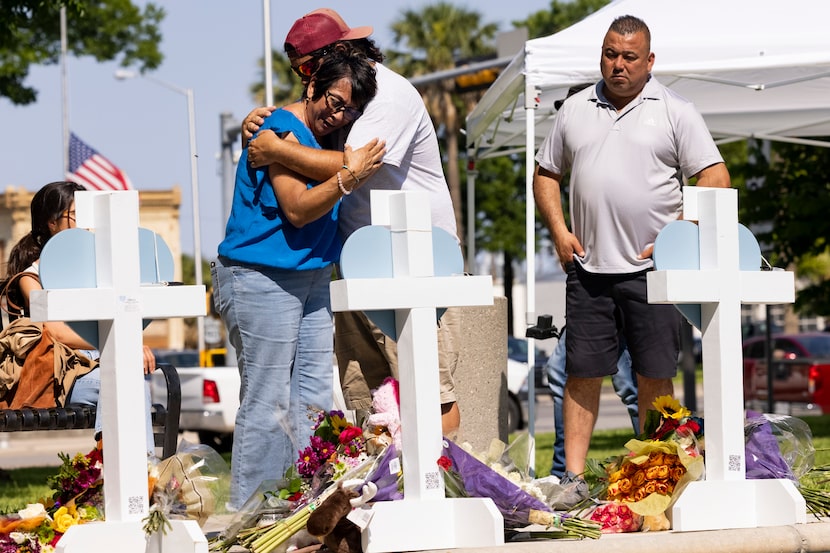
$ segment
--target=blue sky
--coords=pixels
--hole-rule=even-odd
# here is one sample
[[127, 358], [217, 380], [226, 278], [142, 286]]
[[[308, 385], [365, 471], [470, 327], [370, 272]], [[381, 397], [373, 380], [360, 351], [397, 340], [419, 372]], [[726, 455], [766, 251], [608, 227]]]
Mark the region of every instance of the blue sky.
[[[173, 0], [155, 3], [163, 5], [167, 15], [162, 25], [164, 64], [151, 76], [182, 89], [193, 88], [196, 120], [202, 255], [205, 260], [213, 259], [224, 232], [220, 167], [220, 113], [227, 112], [240, 121], [254, 106], [248, 87], [262, 76], [258, 64], [264, 53], [263, 4], [261, 0]], [[177, 184], [182, 188], [182, 252], [192, 254], [194, 250], [188, 127], [185, 96], [146, 79], [115, 80], [118, 63], [97, 63], [90, 58], [69, 58], [68, 116], [70, 129], [127, 173], [136, 189], [167, 189]], [[37, 103], [24, 107], [13, 106], [7, 99], [0, 99], [0, 185], [4, 191], [9, 185], [34, 191], [50, 181], [63, 179], [61, 73], [59, 66], [34, 67], [27, 82], [39, 90]], [[426, 0], [330, 0], [325, 4], [271, 1], [271, 43], [279, 49], [293, 21], [320, 6], [336, 9], [351, 26], [372, 25], [374, 39], [382, 49], [393, 47], [389, 24], [405, 9], [417, 9], [434, 2]], [[503, 32], [512, 29], [511, 21], [550, 7], [550, 0], [481, 0], [464, 2], [459, 0], [454, 4], [483, 13], [484, 21], [497, 23]]]

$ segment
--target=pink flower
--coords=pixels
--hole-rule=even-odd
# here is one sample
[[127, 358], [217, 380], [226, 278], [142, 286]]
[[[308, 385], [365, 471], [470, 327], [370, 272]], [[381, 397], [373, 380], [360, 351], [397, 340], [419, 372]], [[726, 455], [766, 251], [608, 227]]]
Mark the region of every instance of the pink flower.
[[339, 435], [338, 439], [341, 444], [346, 445], [354, 439], [358, 437], [362, 436], [363, 432], [361, 428], [354, 426], [348, 426], [341, 431]]

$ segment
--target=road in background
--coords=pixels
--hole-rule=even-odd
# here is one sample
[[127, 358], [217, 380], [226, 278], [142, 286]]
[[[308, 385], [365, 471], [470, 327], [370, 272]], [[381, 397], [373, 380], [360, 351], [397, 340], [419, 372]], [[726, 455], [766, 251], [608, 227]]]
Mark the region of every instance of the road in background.
[[[72, 455], [79, 452], [86, 453], [94, 447], [93, 430], [70, 430], [62, 431], [0, 433], [0, 468], [8, 469], [35, 466], [60, 466], [59, 452], [63, 452]], [[610, 386], [604, 386], [600, 404], [600, 410], [596, 428], [600, 430], [628, 428], [630, 422], [625, 408]], [[537, 395], [535, 433], [554, 432], [553, 409], [550, 395]], [[181, 438], [193, 443], [198, 443], [198, 438], [194, 432], [182, 433]], [[698, 389], [698, 411], [702, 414], [702, 389]]]

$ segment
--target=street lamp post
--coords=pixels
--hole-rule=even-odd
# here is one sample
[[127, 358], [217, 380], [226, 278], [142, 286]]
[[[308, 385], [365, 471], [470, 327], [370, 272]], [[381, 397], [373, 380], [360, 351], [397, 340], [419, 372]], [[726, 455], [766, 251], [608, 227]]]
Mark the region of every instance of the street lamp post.
[[[135, 72], [127, 70], [117, 70], [114, 75], [116, 79], [123, 80], [134, 78], [139, 76], [185, 96], [187, 101], [191, 176], [191, 193], [193, 216], [194, 255], [195, 271], [195, 278], [197, 286], [203, 284], [200, 221], [200, 211], [198, 177], [198, 157], [196, 145], [195, 114], [193, 90], [189, 88], [182, 88], [162, 80], [146, 75], [140, 75]], [[204, 321], [203, 317], [197, 317], [198, 348], [201, 362], [201, 358], [205, 348], [205, 340]]]

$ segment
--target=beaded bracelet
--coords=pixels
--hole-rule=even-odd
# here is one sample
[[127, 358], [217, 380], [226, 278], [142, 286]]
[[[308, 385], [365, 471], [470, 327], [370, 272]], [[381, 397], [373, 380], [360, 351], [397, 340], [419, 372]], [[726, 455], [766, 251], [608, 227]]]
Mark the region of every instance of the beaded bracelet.
[[350, 195], [352, 192], [352, 190], [347, 190], [343, 184], [341, 174], [338, 170], [337, 175], [338, 187], [343, 195]]
[[352, 177], [356, 182], [354, 183], [358, 185], [360, 181], [359, 179], [352, 171], [348, 166], [344, 164], [341, 169], [345, 169]]

